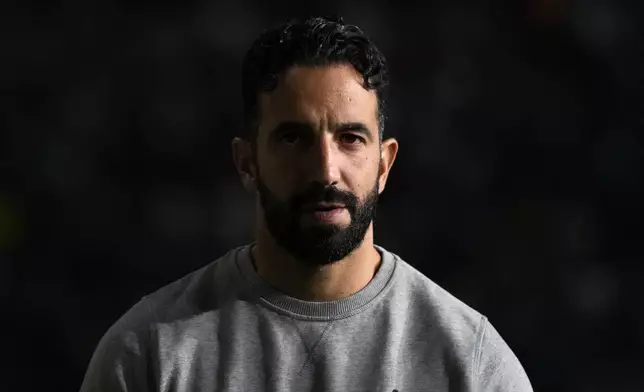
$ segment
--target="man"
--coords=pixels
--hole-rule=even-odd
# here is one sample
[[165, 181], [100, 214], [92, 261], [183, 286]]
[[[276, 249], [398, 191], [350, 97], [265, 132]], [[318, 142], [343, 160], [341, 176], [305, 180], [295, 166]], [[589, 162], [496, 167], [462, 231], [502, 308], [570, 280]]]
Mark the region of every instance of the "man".
[[373, 243], [373, 225], [378, 197], [383, 190], [399, 148], [395, 138], [384, 139], [384, 89], [388, 81], [385, 58], [359, 28], [336, 20], [314, 18], [290, 22], [259, 37], [245, 57], [242, 73], [247, 137], [232, 140], [233, 159], [245, 188], [256, 195], [256, 241], [235, 249], [210, 264], [143, 298], [110, 328], [95, 349], [81, 388], [81, 392], [116, 392], [167, 391], [180, 392], [249, 391], [500, 391], [533, 391], [518, 359], [486, 318], [445, 291], [393, 253]]

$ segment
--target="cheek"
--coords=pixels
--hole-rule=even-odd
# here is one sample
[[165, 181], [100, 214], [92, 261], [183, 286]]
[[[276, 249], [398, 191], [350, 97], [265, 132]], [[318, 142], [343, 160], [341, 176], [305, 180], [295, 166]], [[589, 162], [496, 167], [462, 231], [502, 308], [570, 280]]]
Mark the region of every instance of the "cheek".
[[305, 186], [311, 179], [311, 163], [306, 157], [300, 156], [290, 156], [286, 154], [279, 157], [276, 156], [271, 158], [270, 162], [267, 162], [265, 173], [271, 176], [272, 183], [287, 191], [298, 186]]
[[291, 195], [292, 182], [293, 174], [284, 167], [281, 166], [274, 163], [263, 162], [258, 166], [259, 176], [264, 185], [274, 194], [282, 200], [284, 200]]
[[379, 160], [375, 160], [370, 157], [366, 159], [362, 157], [354, 163], [353, 170], [350, 171], [351, 181], [356, 192], [363, 201], [374, 188], [379, 177]]

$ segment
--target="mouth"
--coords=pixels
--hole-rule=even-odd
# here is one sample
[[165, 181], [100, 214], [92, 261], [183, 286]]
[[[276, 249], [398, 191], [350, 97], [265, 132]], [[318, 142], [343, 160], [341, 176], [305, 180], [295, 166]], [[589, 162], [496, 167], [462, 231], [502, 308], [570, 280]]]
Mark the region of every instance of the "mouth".
[[304, 214], [308, 219], [313, 218], [314, 221], [319, 223], [321, 222], [332, 223], [338, 220], [342, 215], [345, 209], [345, 206], [339, 204], [335, 205], [315, 205], [306, 210]]
[[339, 209], [345, 208], [345, 206], [341, 204], [333, 203], [316, 203], [318, 204], [309, 205], [304, 207], [304, 210], [308, 212], [326, 212], [334, 210]]

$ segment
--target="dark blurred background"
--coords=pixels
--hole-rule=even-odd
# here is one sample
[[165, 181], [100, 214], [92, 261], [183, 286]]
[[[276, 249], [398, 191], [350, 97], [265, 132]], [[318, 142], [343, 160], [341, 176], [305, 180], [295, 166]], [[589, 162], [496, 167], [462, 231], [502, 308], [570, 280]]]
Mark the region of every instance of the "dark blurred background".
[[230, 142], [236, 134], [241, 112], [240, 67], [243, 54], [260, 31], [297, 14], [337, 14], [365, 29], [389, 58], [391, 70], [390, 116], [385, 133], [397, 137], [402, 146], [380, 206], [375, 239], [468, 304], [488, 316], [524, 364], [536, 391], [643, 391], [644, 312], [641, 292], [643, 155], [640, 132], [643, 126], [642, 6], [640, 1], [574, 0], [379, 2], [326, 0], [324, 5], [250, 2], [68, 1], [3, 2], [0, 9], [2, 60], [0, 64], [1, 111], [0, 162], [0, 285], [3, 331], [3, 391], [77, 391], [94, 348], [109, 326], [142, 296], [214, 260], [232, 248], [252, 240], [253, 198], [243, 191], [232, 164]]

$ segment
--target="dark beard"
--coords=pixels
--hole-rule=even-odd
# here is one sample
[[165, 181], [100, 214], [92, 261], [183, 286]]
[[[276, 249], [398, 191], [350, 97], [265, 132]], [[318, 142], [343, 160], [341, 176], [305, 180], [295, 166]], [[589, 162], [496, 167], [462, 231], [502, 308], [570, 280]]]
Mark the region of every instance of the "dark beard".
[[[339, 190], [334, 187], [326, 187], [319, 183], [315, 183], [304, 192], [293, 196], [287, 201], [280, 200], [258, 177], [257, 182], [260, 201], [264, 211], [264, 217], [267, 227], [277, 244], [297, 259], [318, 266], [328, 265], [343, 259], [354, 251], [363, 241], [370, 224], [375, 219], [377, 206], [379, 183], [378, 179], [362, 204], [353, 193]], [[329, 224], [302, 228], [301, 219], [303, 212], [302, 205], [321, 201], [343, 203], [350, 214], [350, 224], [344, 228]]]

